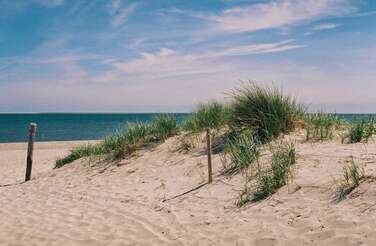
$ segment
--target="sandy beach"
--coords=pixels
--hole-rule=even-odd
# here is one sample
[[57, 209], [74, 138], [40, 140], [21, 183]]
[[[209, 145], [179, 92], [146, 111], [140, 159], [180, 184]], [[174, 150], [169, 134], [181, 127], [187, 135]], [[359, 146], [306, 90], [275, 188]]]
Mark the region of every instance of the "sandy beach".
[[174, 152], [177, 141], [175, 137], [154, 148], [137, 152], [137, 156], [110, 165], [78, 161], [58, 169], [53, 169], [55, 159], [67, 153], [78, 142], [53, 142], [36, 144], [35, 159], [31, 182], [19, 184], [24, 178], [26, 144], [0, 144], [0, 215], [2, 219], [0, 226], [0, 245], [342, 245], [376, 245], [375, 220], [376, 202], [376, 185], [372, 179], [365, 181], [346, 199], [339, 203], [332, 201], [333, 187], [343, 168], [352, 156], [362, 165], [368, 175], [376, 175], [376, 145], [373, 140], [368, 144], [342, 144], [337, 141], [318, 143], [296, 143], [297, 160], [292, 181], [267, 200], [237, 208], [235, 202], [243, 185], [242, 175], [227, 177], [219, 175], [222, 166], [219, 154], [213, 156], [214, 172], [214, 182], [183, 196], [170, 200], [166, 200], [206, 182], [206, 155], [199, 149], [189, 153]]

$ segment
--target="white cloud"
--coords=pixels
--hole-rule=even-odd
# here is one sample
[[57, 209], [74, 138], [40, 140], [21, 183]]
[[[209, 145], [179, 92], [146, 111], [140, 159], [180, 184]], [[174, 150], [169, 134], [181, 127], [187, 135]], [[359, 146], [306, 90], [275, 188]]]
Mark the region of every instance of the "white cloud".
[[280, 28], [288, 26], [295, 25], [314, 20], [326, 17], [341, 16], [354, 12], [357, 9], [347, 0], [279, 0], [268, 3], [263, 3], [227, 9], [216, 15], [210, 15], [206, 17], [201, 17], [213, 22], [212, 27], [217, 30], [229, 32], [243, 32], [254, 31], [273, 28]]
[[114, 27], [118, 27], [123, 25], [130, 15], [131, 14], [133, 13], [136, 8], [137, 4], [135, 3], [131, 4], [127, 6], [122, 6], [121, 1], [117, 0], [112, 0], [108, 6], [108, 9], [111, 16], [112, 17], [111, 24]]
[[111, 64], [116, 68], [118, 73], [130, 74], [136, 76], [166, 77], [195, 75], [200, 74], [214, 73], [224, 69], [225, 65], [220, 65], [215, 61], [222, 57], [252, 55], [279, 52], [305, 47], [304, 45], [296, 44], [294, 40], [287, 40], [281, 42], [238, 46], [224, 49], [198, 53], [182, 54], [170, 49], [162, 48], [157, 53], [141, 53], [142, 57], [125, 62], [116, 61]]
[[[180, 76], [186, 76], [207, 73], [217, 72], [219, 70], [212, 64], [208, 64], [196, 59], [195, 55], [190, 55], [180, 54], [170, 49], [162, 48], [157, 53], [141, 53], [141, 57], [139, 58], [124, 62], [119, 62], [119, 61], [112, 63], [113, 67], [117, 70], [112, 74], [115, 76], [121, 76], [125, 74], [139, 78], [145, 78], [149, 77], [156, 78], [162, 78]], [[108, 76], [112, 76], [107, 74], [106, 77], [108, 80]]]
[[269, 53], [280, 52], [305, 47], [305, 45], [295, 44], [291, 44], [296, 40], [288, 40], [274, 43], [256, 44], [239, 46], [225, 49], [224, 50], [204, 53], [196, 56], [199, 58], [211, 58], [215, 57], [234, 56], [252, 55], [257, 54], [264, 54]]
[[366, 12], [362, 12], [353, 14], [347, 17], [363, 17], [376, 15], [376, 11], [370, 11]]
[[327, 23], [323, 24], [317, 25], [313, 27], [312, 26], [312, 30], [316, 31], [321, 30], [327, 30], [334, 29], [340, 26], [339, 24], [330, 23]]

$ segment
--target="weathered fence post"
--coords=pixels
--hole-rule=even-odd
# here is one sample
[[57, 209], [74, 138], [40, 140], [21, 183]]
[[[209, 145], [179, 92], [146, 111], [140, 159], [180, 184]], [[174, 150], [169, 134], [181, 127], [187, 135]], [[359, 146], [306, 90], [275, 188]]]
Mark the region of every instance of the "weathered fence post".
[[30, 123], [29, 134], [28, 144], [27, 155], [27, 162], [25, 178], [25, 182], [30, 180], [31, 176], [32, 169], [33, 155], [34, 146], [35, 136], [37, 124], [35, 123]]
[[208, 163], [208, 183], [212, 183], [212, 153], [211, 138], [210, 129], [207, 129], [206, 132], [207, 147]]

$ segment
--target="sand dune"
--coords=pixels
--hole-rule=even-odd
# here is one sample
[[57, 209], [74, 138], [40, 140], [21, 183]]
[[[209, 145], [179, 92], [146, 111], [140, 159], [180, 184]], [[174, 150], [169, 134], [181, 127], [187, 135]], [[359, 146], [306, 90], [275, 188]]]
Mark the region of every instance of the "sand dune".
[[[345, 145], [338, 142], [310, 143], [300, 143], [296, 145], [298, 157], [294, 172], [293, 182], [265, 201], [251, 204], [240, 209], [233, 205], [244, 183], [240, 174], [230, 178], [218, 175], [221, 166], [220, 155], [214, 155], [215, 178], [214, 182], [188, 194], [171, 200], [163, 201], [204, 183], [206, 179], [206, 156], [199, 151], [185, 154], [172, 151], [176, 145], [176, 138], [172, 138], [165, 143], [151, 150], [140, 151], [137, 156], [109, 166], [101, 165], [92, 167], [86, 162], [77, 161], [60, 169], [52, 170], [55, 158], [64, 154], [73, 143], [45, 143], [37, 145], [32, 180], [26, 183], [0, 187], [0, 245], [376, 245], [376, 184], [371, 180], [367, 181], [354, 191], [349, 198], [339, 203], [332, 202], [333, 183], [352, 154], [359, 163], [363, 163], [367, 174], [376, 175], [376, 143]], [[22, 181], [24, 173], [25, 145], [0, 144], [0, 185]]]

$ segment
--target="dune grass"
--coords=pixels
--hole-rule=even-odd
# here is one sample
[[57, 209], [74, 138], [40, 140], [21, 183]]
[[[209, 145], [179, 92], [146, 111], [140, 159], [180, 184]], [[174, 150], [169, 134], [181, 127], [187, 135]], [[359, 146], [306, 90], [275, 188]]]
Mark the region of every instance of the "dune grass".
[[223, 104], [215, 101], [208, 103], [199, 105], [193, 113], [184, 121], [182, 126], [183, 130], [193, 133], [198, 133], [203, 131], [207, 129], [218, 129], [222, 127], [226, 124], [228, 116], [228, 108]]
[[304, 122], [306, 123], [305, 126], [306, 141], [321, 141], [333, 139], [334, 131], [340, 127], [343, 123], [336, 115], [332, 115], [324, 113], [316, 113], [312, 114], [305, 114], [303, 118]]
[[376, 134], [375, 119], [371, 118], [373, 119], [363, 120], [362, 120], [351, 125], [348, 134], [349, 143], [368, 142], [369, 139], [375, 134]]
[[85, 145], [81, 145], [76, 147], [72, 149], [68, 155], [64, 157], [57, 160], [55, 164], [55, 168], [58, 168], [64, 166], [64, 165], [72, 162], [83, 157], [86, 157], [96, 155], [100, 155], [104, 154], [104, 150], [102, 145], [98, 144], [87, 144]]
[[152, 125], [147, 123], [140, 122], [136, 122], [134, 123], [128, 123], [128, 125], [126, 129], [123, 133], [120, 134], [120, 137], [123, 136], [125, 141], [128, 143], [132, 144], [136, 144], [140, 142], [146, 142], [146, 143], [150, 141], [150, 137], [152, 133]]
[[290, 144], [285, 147], [279, 146], [275, 149], [271, 151], [273, 152], [270, 168], [271, 169], [265, 170], [258, 169], [257, 180], [257, 186], [253, 195], [253, 201], [258, 201], [263, 199], [275, 193], [279, 188], [283, 186], [287, 183], [287, 179], [290, 172], [290, 168], [295, 162], [295, 148], [293, 144]]
[[84, 157], [99, 156], [104, 156], [111, 159], [123, 158], [132, 153], [139, 148], [154, 142], [164, 141], [168, 137], [177, 133], [177, 124], [175, 118], [167, 115], [158, 115], [149, 123], [140, 123], [142, 122], [128, 123], [126, 128], [106, 137], [100, 142], [96, 144], [90, 144], [74, 147], [68, 155], [57, 160], [55, 166], [57, 168], [61, 167], [76, 160]]
[[252, 82], [246, 86], [236, 89], [231, 93], [233, 100], [230, 109], [230, 127], [238, 130], [249, 129], [253, 131], [255, 136], [262, 142], [267, 142], [283, 133], [286, 133], [294, 129], [294, 120], [301, 114], [303, 110], [301, 106], [297, 104], [293, 98], [287, 95], [284, 95], [282, 90], [276, 87], [262, 87]]
[[223, 173], [231, 175], [235, 174], [242, 170], [246, 169], [253, 163], [258, 159], [260, 150], [259, 149], [260, 144], [249, 131], [245, 131], [237, 135], [229, 137], [225, 146], [225, 153], [229, 155], [231, 162], [230, 166], [225, 169]]
[[351, 164], [344, 167], [343, 170], [342, 179], [337, 188], [335, 199], [338, 203], [339, 202], [346, 198], [346, 196], [350, 194], [354, 189], [360, 185], [361, 181], [365, 179], [365, 176], [364, 171], [360, 166], [356, 164], [353, 158], [351, 160]]
[[296, 154], [294, 145], [291, 143], [286, 145], [281, 145], [271, 148], [272, 155], [271, 160], [270, 166], [266, 168], [263, 168], [259, 165], [256, 166], [256, 173], [255, 177], [251, 177], [245, 182], [252, 183], [251, 187], [246, 185], [244, 190], [241, 193], [237, 202], [237, 206], [241, 207], [242, 206], [249, 202], [256, 202], [264, 199], [273, 194], [280, 188], [287, 184], [287, 180], [290, 173], [291, 166], [295, 163], [296, 158], [295, 156]]
[[152, 122], [152, 131], [155, 137], [156, 137], [160, 140], [164, 140], [171, 136], [175, 135], [177, 132], [177, 128], [178, 128], [176, 119], [173, 117], [166, 114], [155, 116]]

